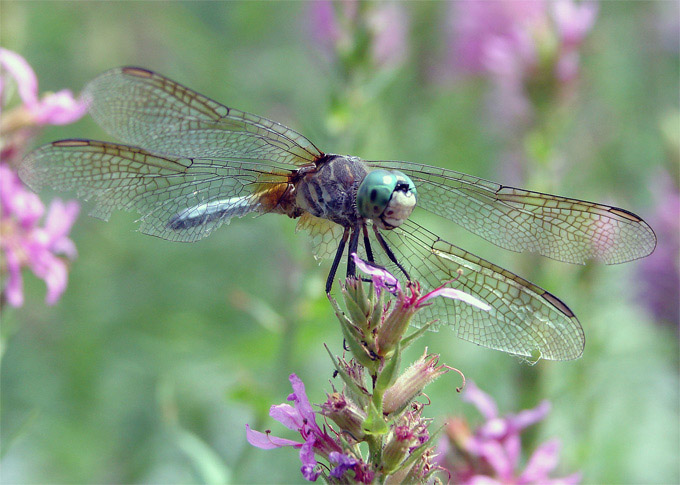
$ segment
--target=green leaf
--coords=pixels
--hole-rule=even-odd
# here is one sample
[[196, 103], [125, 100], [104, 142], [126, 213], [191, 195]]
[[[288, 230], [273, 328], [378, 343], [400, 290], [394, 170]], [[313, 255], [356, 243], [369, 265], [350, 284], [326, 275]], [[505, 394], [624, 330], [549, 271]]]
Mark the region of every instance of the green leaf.
[[385, 391], [396, 381], [401, 359], [401, 347], [398, 343], [392, 354], [386, 361], [385, 365], [377, 378], [374, 390], [373, 400], [375, 404], [382, 411], [382, 401]]
[[433, 320], [428, 322], [420, 328], [411, 334], [405, 337], [401, 342], [401, 348], [405, 350], [409, 346], [419, 338], [428, 330], [432, 327], [432, 325], [438, 320]]

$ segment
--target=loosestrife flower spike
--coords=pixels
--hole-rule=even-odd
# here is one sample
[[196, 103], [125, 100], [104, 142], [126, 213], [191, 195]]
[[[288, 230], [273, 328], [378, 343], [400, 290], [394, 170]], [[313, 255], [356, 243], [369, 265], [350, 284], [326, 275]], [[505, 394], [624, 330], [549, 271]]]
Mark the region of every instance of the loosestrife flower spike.
[[[407, 482], [426, 483], [437, 469], [434, 464], [433, 437], [428, 430], [431, 420], [423, 417], [422, 412], [426, 405], [416, 400], [426, 385], [453, 368], [438, 363], [439, 356], [425, 351], [421, 358], [400, 375], [401, 345], [413, 343], [418, 333], [403, 338], [412, 316], [438, 296], [458, 299], [486, 310], [488, 305], [469, 295], [444, 285], [423, 295], [418, 282], [410, 282], [404, 291], [396, 278], [383, 268], [362, 260], [353, 254], [357, 267], [371, 277], [370, 293], [363, 291], [364, 279], [348, 278], [342, 288], [346, 310], [341, 310], [334, 298], [328, 297], [341, 324], [346, 349], [353, 354], [353, 359], [337, 358], [327, 349], [335, 367], [334, 377], [339, 376], [343, 387], [339, 390], [334, 386], [318, 413], [314, 412], [307, 398], [304, 385], [294, 374], [289, 377], [294, 391], [289, 398], [295, 405], [284, 404], [272, 406], [270, 415], [290, 429], [298, 431], [303, 440], [295, 441], [276, 437], [246, 428], [248, 440], [253, 445], [266, 449], [289, 446], [299, 449], [303, 476], [312, 481], [323, 475], [328, 482], [387, 483]], [[325, 417], [325, 424], [321, 429], [315, 420], [316, 413]], [[393, 301], [383, 302], [388, 294], [393, 294]], [[316, 463], [319, 457], [327, 461], [327, 465]], [[375, 298], [377, 291], [382, 291], [382, 297]]]

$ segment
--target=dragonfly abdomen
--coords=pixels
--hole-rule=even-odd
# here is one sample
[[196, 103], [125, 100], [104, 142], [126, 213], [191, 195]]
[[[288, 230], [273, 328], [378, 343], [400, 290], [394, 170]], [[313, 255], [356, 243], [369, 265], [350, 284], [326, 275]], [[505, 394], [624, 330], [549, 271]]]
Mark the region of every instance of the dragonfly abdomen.
[[175, 230], [180, 230], [203, 225], [221, 218], [228, 220], [234, 217], [242, 217], [248, 213], [258, 209], [259, 203], [254, 203], [251, 197], [245, 196], [241, 196], [204, 203], [185, 209], [171, 217], [167, 224], [169, 228]]

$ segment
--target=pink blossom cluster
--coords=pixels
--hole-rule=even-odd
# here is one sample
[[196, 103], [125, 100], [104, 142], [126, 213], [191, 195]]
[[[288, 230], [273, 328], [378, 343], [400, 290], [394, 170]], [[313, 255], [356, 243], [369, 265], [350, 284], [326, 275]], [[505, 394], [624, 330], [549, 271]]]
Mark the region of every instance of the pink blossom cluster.
[[448, 423], [445, 437], [439, 442], [438, 453], [439, 465], [449, 470], [453, 482], [470, 485], [491, 484], [556, 484], [570, 485], [580, 483], [581, 473], [574, 473], [562, 478], [550, 478], [550, 474], [558, 466], [561, 444], [556, 438], [540, 444], [529, 458], [524, 469], [520, 468], [522, 449], [521, 433], [528, 427], [543, 420], [550, 411], [550, 402], [544, 401], [534, 408], [521, 411], [516, 414], [500, 415], [496, 404], [489, 395], [482, 391], [472, 382], [468, 383], [463, 395], [463, 400], [472, 403], [485, 418], [485, 422], [472, 431], [464, 420], [455, 417]]
[[584, 40], [593, 27], [598, 13], [598, 5], [592, 1], [576, 2], [572, 0], [463, 0], [452, 4], [451, 13], [450, 64], [455, 72], [489, 75], [495, 81], [506, 110], [518, 114], [526, 114], [530, 104], [541, 102], [541, 97], [552, 99], [568, 92], [568, 87], [578, 78], [580, 61], [580, 49]]
[[[58, 125], [74, 122], [85, 114], [87, 107], [83, 101], [75, 99], [70, 91], [64, 90], [39, 97], [37, 76], [28, 63], [16, 53], [0, 47], [0, 125], [2, 129], [0, 140], [0, 261], [2, 292], [2, 300], [15, 307], [21, 306], [24, 302], [22, 269], [27, 267], [37, 276], [45, 281], [47, 288], [46, 304], [55, 304], [66, 288], [68, 273], [67, 261], [76, 257], [75, 245], [68, 235], [81, 207], [76, 201], [53, 200], [47, 210], [37, 195], [29, 191], [18, 178], [14, 168], [39, 128], [46, 125]], [[14, 85], [19, 96], [20, 105], [7, 110]]]

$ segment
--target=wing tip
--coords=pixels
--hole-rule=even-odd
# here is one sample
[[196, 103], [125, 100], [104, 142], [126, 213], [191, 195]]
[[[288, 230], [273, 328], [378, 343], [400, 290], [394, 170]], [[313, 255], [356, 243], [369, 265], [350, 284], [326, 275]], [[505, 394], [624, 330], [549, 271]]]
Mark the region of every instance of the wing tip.
[[547, 301], [555, 308], [569, 318], [575, 318], [575, 315], [567, 305], [557, 297], [551, 293], [545, 291], [541, 296]]

